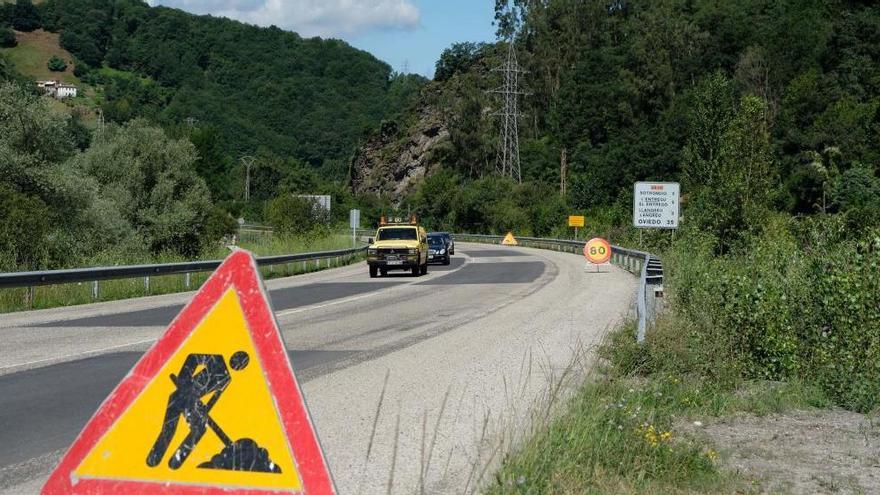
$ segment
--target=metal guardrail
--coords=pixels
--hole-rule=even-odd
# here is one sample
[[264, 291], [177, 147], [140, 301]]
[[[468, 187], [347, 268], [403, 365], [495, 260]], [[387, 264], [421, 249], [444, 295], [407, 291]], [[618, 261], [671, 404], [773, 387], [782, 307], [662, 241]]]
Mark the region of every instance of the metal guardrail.
[[[149, 292], [149, 277], [180, 274], [185, 275], [185, 287], [190, 288], [190, 277], [192, 273], [212, 271], [220, 265], [220, 260], [120, 266], [8, 273], [0, 273], [0, 288], [17, 288], [61, 284], [88, 282], [93, 283], [93, 298], [98, 299], [98, 281], [144, 277], [145, 287]], [[320, 261], [357, 255], [367, 250], [367, 245], [356, 248], [328, 251], [259, 257], [256, 259], [258, 266], [270, 266], [300, 262]]]
[[[651, 295], [648, 291], [649, 286], [662, 286], [663, 280], [662, 262], [660, 258], [650, 253], [612, 245], [612, 263], [619, 265], [631, 272], [639, 275], [639, 284], [636, 302], [637, 328], [636, 338], [639, 343], [644, 341], [648, 322], [653, 321], [655, 311], [654, 298], [657, 294]], [[586, 241], [527, 237], [517, 237], [516, 239], [520, 245], [564, 252], [581, 253]], [[454, 239], [462, 241], [471, 241], [496, 244], [501, 242], [505, 236], [470, 234], [454, 234]]]

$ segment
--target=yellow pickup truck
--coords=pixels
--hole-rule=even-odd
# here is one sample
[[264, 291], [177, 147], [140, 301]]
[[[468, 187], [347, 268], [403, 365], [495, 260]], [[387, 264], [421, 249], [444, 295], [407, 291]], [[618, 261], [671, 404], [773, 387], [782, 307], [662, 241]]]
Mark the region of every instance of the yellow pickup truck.
[[383, 276], [387, 275], [388, 271], [399, 270], [411, 271], [412, 276], [418, 276], [426, 274], [428, 269], [428, 256], [427, 233], [414, 219], [409, 222], [386, 222], [383, 218], [377, 231], [375, 238], [370, 240], [367, 259], [370, 277], [375, 279], [379, 274]]

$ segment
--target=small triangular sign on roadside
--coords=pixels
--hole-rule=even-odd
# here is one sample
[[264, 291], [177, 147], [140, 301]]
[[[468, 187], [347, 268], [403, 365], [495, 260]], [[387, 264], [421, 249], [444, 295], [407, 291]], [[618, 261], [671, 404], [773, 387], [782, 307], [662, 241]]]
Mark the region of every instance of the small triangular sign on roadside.
[[43, 487], [42, 495], [228, 495], [335, 494], [332, 479], [252, 254], [240, 250], [229, 255], [154, 344], [115, 389], [84, 428]]
[[504, 238], [501, 243], [503, 245], [514, 246], [519, 244], [513, 235], [512, 232], [508, 232], [508, 233]]

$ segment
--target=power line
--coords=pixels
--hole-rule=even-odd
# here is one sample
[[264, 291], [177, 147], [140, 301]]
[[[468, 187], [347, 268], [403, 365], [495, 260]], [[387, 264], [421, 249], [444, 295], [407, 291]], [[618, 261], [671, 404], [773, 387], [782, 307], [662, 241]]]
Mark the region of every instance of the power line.
[[489, 91], [498, 95], [503, 104], [503, 110], [491, 114], [500, 117], [500, 140], [497, 159], [497, 171], [503, 176], [508, 176], [522, 183], [518, 131], [519, 119], [522, 115], [519, 111], [519, 97], [528, 94], [520, 90], [520, 75], [525, 73], [518, 64], [514, 42], [515, 36], [512, 36], [508, 42], [508, 52], [505, 64], [492, 70], [503, 74], [504, 81], [502, 87]]

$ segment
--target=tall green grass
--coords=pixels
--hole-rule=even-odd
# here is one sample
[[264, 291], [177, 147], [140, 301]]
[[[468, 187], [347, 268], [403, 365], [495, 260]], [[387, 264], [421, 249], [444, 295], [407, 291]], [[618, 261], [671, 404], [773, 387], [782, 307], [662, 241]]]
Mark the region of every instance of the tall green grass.
[[720, 455], [717, 447], [689, 433], [693, 422], [740, 412], [762, 415], [779, 412], [794, 407], [824, 407], [830, 403], [820, 388], [803, 382], [775, 383], [763, 381], [741, 381], [732, 387], [695, 372], [686, 332], [682, 332], [682, 322], [672, 316], [665, 316], [652, 327], [652, 338], [644, 345], [635, 344], [633, 337], [634, 327], [632, 322], [612, 332], [598, 351], [602, 364], [592, 371], [591, 380], [580, 388], [562, 415], [548, 423], [538, 424], [532, 435], [518, 451], [507, 457], [486, 492], [490, 494], [683, 494], [758, 493], [759, 489], [746, 480], [719, 469]]

